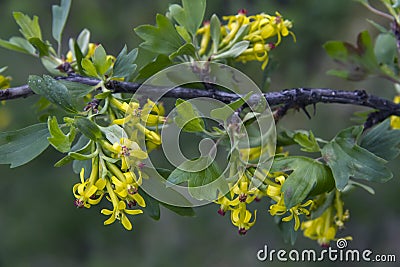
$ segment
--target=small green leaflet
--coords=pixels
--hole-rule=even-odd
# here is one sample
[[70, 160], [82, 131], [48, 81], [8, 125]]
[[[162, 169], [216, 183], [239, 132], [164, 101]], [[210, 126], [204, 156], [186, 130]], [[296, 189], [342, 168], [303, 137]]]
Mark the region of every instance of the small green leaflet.
[[186, 132], [201, 132], [205, 129], [205, 125], [204, 122], [199, 113], [193, 106], [190, 102], [182, 100], [183, 99], [177, 99], [176, 104], [176, 115], [174, 118], [176, 125]]
[[390, 119], [388, 119], [383, 122], [377, 125], [373, 128], [368, 131], [361, 139], [360, 146], [364, 148], [378, 156], [386, 160], [392, 160], [396, 158], [400, 153], [400, 130], [395, 129], [391, 129], [390, 124]]
[[393, 174], [385, 167], [386, 160], [383, 159], [377, 156], [366, 149], [356, 144], [363, 130], [363, 126], [354, 126], [343, 130], [331, 141], [322, 148], [321, 152], [324, 159], [331, 169], [335, 180], [337, 189], [339, 190], [343, 190], [347, 184], [350, 177], [360, 179], [377, 182], [385, 182], [392, 178]]
[[107, 73], [107, 72], [112, 65], [112, 59], [108, 57], [104, 48], [102, 45], [98, 45], [96, 48], [92, 57], [92, 60], [97, 72], [100, 76], [102, 76]]
[[77, 111], [73, 105], [73, 101], [71, 96], [66, 86], [51, 77], [47, 75], [43, 75], [43, 78], [35, 75], [30, 75], [28, 80], [28, 84], [31, 89], [37, 94], [41, 95], [47, 98], [51, 102], [61, 107], [66, 111], [72, 113], [77, 113]]
[[211, 38], [213, 42], [213, 53], [215, 53], [218, 51], [218, 47], [220, 42], [221, 24], [219, 19], [217, 15], [213, 14], [210, 21], [210, 28]]
[[134, 63], [137, 57], [138, 51], [138, 49], [134, 49], [128, 53], [127, 54], [127, 49], [126, 44], [121, 51], [116, 59], [115, 63], [113, 67], [113, 77], [124, 78], [125, 78], [126, 81], [135, 71], [137, 66]]
[[319, 152], [320, 150], [320, 148], [316, 139], [315, 138], [315, 137], [311, 130], [308, 132], [298, 131], [294, 134], [293, 139], [296, 143], [297, 143], [302, 147], [301, 150], [307, 152]]
[[14, 11], [13, 16], [16, 22], [19, 26], [20, 27], [20, 31], [24, 37], [28, 40], [35, 37], [41, 40], [42, 40], [42, 36], [41, 31], [39, 24], [39, 18], [36, 16], [32, 17], [34, 18], [32, 19], [28, 16], [20, 12], [15, 12]]
[[52, 24], [52, 33], [53, 37], [58, 43], [59, 44], [61, 43], [62, 33], [64, 29], [65, 25], [69, 12], [71, 4], [71, 0], [61, 0], [61, 6], [55, 5], [52, 6], [52, 13], [53, 17]]
[[7, 41], [0, 39], [0, 46], [4, 48], [18, 52], [25, 53], [31, 55], [35, 55], [36, 49], [26, 39], [19, 37], [11, 37], [9, 41]]
[[70, 127], [70, 131], [68, 134], [64, 134], [62, 130], [61, 130], [57, 121], [56, 117], [53, 117], [49, 116], [48, 119], [48, 128], [50, 133], [50, 137], [47, 138], [49, 142], [54, 148], [63, 153], [70, 151], [71, 145], [75, 138], [75, 136], [76, 132], [74, 127]]
[[11, 164], [11, 168], [17, 167], [22, 165], [34, 159], [39, 155], [48, 147], [49, 143], [47, 139], [50, 135], [46, 123], [40, 123], [19, 130], [1, 133], [0, 134], [0, 164]]
[[189, 190], [190, 194], [195, 198], [201, 200], [205, 199], [210, 200], [214, 200], [217, 196], [218, 191], [224, 193], [228, 191], [228, 187], [223, 176], [216, 163], [209, 157], [202, 157], [192, 160], [188, 160], [172, 171], [167, 180], [168, 182], [177, 185], [188, 181]]
[[161, 14], [157, 14], [156, 19], [157, 27], [150, 25], [143, 25], [135, 28], [135, 33], [145, 41], [139, 45], [143, 48], [158, 54], [162, 54], [169, 55], [177, 51], [184, 43], [182, 39], [169, 19]]
[[363, 31], [358, 35], [357, 42], [357, 46], [354, 46], [350, 43], [338, 41], [330, 41], [324, 44], [324, 48], [328, 54], [332, 58], [343, 66], [343, 69], [337, 70], [332, 70], [328, 71], [328, 74], [351, 80], [360, 80], [365, 78], [369, 75], [380, 71], [378, 63], [374, 53], [374, 50], [371, 38], [368, 31]]
[[74, 124], [82, 134], [83, 134], [88, 138], [94, 141], [95, 141], [102, 138], [102, 133], [100, 129], [97, 125], [97, 124], [85, 117], [76, 117], [74, 120]]
[[203, 20], [206, 6], [206, 0], [182, 0], [182, 6], [178, 5], [179, 4], [174, 4], [169, 7], [169, 11], [172, 17], [182, 26], [193, 36], [195, 36], [197, 31], [201, 24]]
[[196, 54], [196, 50], [192, 43], [187, 43], [182, 46], [175, 52], [170, 55], [169, 57], [172, 61], [175, 57], [187, 55], [193, 58], [195, 58]]
[[237, 57], [245, 51], [248, 47], [250, 43], [249, 41], [241, 41], [236, 43], [228, 50], [219, 54], [214, 55], [213, 58], [214, 59], [237, 58], [235, 57]]
[[287, 178], [282, 188], [282, 192], [284, 193], [284, 201], [287, 208], [289, 209], [294, 206], [303, 202], [308, 196], [315, 195], [332, 190], [334, 187], [334, 181], [330, 169], [325, 165], [316, 160], [310, 158], [298, 156], [291, 156], [287, 157], [276, 158], [273, 163], [272, 168], [272, 172], [279, 171], [293, 171]]

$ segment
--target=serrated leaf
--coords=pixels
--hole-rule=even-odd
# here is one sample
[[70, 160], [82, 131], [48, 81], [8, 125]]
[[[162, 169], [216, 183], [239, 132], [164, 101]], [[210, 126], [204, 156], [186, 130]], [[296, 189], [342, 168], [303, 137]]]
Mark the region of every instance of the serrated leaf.
[[313, 159], [299, 156], [290, 156], [288, 157], [276, 158], [273, 163], [272, 167], [272, 171], [293, 171], [287, 178], [281, 189], [284, 194], [284, 198], [285, 206], [289, 209], [294, 206], [301, 203], [309, 196], [317, 195], [321, 193], [330, 191], [334, 186], [334, 181], [330, 169], [325, 165]]
[[174, 170], [172, 171], [167, 180], [169, 183], [176, 184], [180, 184], [184, 182], [188, 182], [189, 189], [189, 193], [195, 198], [201, 200], [205, 199], [210, 200], [215, 200], [218, 193], [218, 191], [223, 192], [227, 192], [227, 185], [225, 179], [221, 179], [222, 174], [217, 165], [210, 157], [201, 157], [194, 160], [189, 160], [183, 163]]
[[61, 0], [61, 2], [60, 6], [56, 5], [52, 5], [52, 13], [53, 17], [52, 22], [52, 35], [55, 40], [60, 44], [62, 39], [62, 35], [66, 22], [69, 12], [71, 4], [71, 0]]
[[17, 167], [22, 165], [34, 159], [39, 155], [48, 147], [49, 143], [47, 139], [49, 136], [49, 132], [46, 123], [42, 123], [38, 124], [35, 124], [19, 130], [1, 133], [0, 134], [0, 164], [11, 164], [11, 168]]
[[357, 145], [357, 141], [361, 134], [363, 129], [363, 126], [355, 126], [343, 130], [331, 141], [322, 148], [321, 152], [324, 159], [331, 169], [335, 180], [337, 189], [339, 190], [343, 190], [347, 184], [350, 177], [377, 182], [384, 182], [392, 178], [393, 175], [385, 166], [386, 161], [365, 149]]
[[176, 116], [174, 117], [174, 121], [178, 127], [187, 132], [202, 132], [205, 128], [204, 122], [199, 113], [193, 106], [189, 101], [185, 101], [181, 99], [177, 99], [176, 104]]
[[70, 132], [68, 134], [64, 134], [64, 133], [60, 128], [58, 123], [56, 117], [49, 117], [48, 120], [48, 128], [50, 133], [50, 137], [47, 138], [49, 142], [54, 148], [63, 153], [70, 151], [71, 145], [74, 140], [75, 136], [75, 128], [73, 127], [70, 128]]
[[249, 41], [241, 41], [236, 43], [228, 50], [219, 54], [214, 55], [213, 58], [214, 59], [237, 58], [235, 57], [237, 57], [245, 51], [248, 47], [250, 43]]
[[150, 25], [143, 25], [136, 28], [135, 27], [135, 31], [138, 36], [144, 40], [144, 42], [140, 44], [140, 47], [158, 54], [162, 54], [169, 55], [177, 50], [184, 44], [182, 39], [169, 19], [161, 14], [157, 14], [156, 19], [157, 27]]
[[383, 122], [377, 125], [368, 131], [361, 139], [360, 146], [366, 149], [376, 155], [386, 160], [392, 160], [396, 158], [400, 153], [400, 130], [396, 129], [391, 129], [390, 122], [389, 118]]
[[113, 77], [116, 77], [128, 79], [135, 71], [137, 66], [134, 63], [137, 57], [138, 51], [137, 49], [134, 49], [128, 53], [127, 54], [127, 49], [126, 44], [119, 54], [117, 58], [113, 67]]
[[28, 80], [28, 84], [31, 89], [37, 94], [41, 95], [47, 98], [51, 102], [59, 106], [65, 110], [72, 113], [77, 113], [77, 111], [73, 105], [73, 101], [69, 92], [65, 85], [52, 78], [52, 77], [47, 75], [43, 75], [43, 78], [35, 75], [31, 75]]
[[20, 27], [20, 31], [27, 40], [28, 40], [35, 37], [41, 40], [42, 40], [42, 36], [41, 31], [39, 24], [39, 18], [36, 16], [32, 17], [34, 18], [32, 19], [28, 16], [20, 12], [15, 12], [14, 11], [13, 16], [16, 22]]
[[87, 118], [83, 117], [76, 117], [74, 120], [74, 124], [82, 134], [83, 134], [88, 138], [94, 141], [95, 141], [102, 138], [102, 133], [99, 127], [92, 121]]

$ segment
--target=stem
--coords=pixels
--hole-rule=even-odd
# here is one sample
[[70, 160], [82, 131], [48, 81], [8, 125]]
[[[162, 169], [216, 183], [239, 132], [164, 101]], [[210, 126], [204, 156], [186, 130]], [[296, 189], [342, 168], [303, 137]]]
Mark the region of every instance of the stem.
[[[305, 110], [305, 106], [314, 105], [318, 103], [335, 103], [355, 105], [368, 107], [377, 110], [370, 114], [365, 126], [369, 127], [393, 115], [400, 116], [400, 104], [396, 104], [392, 101], [369, 94], [363, 90], [348, 91], [325, 88], [296, 88], [292, 89], [288, 89], [277, 92], [264, 93], [263, 95], [271, 108], [275, 108], [279, 107], [276, 120], [284, 116], [289, 109], [301, 109]], [[175, 87], [167, 92], [163, 97], [188, 99], [200, 97], [207, 97], [219, 100], [225, 103], [229, 103], [241, 97], [239, 94], [216, 90], [207, 90], [179, 87]], [[29, 96], [34, 94], [27, 84], [22, 86], [0, 90], [0, 100], [14, 99]], [[122, 82], [111, 80], [105, 86], [114, 93], [135, 93], [142, 85], [138, 83]], [[76, 75], [71, 75], [67, 77], [59, 77], [55, 78], [94, 86], [99, 84], [100, 80], [93, 78]], [[145, 89], [149, 97], [158, 93], [161, 87], [149, 87]], [[259, 100], [259, 95], [253, 95], [247, 102], [250, 104], [257, 104]]]

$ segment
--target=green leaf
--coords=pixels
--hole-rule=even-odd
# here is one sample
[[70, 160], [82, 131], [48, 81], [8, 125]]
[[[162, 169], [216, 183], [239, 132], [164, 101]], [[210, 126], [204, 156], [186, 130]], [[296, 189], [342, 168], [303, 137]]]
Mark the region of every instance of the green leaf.
[[42, 36], [41, 31], [39, 24], [39, 20], [37, 16], [34, 16], [32, 20], [29, 16], [27, 16], [20, 12], [15, 12], [14, 11], [13, 16], [16, 22], [20, 27], [20, 31], [27, 40], [28, 40], [35, 37], [41, 40], [42, 40]]
[[112, 144], [117, 143], [115, 142], [119, 143], [121, 138], [128, 138], [128, 136], [124, 129], [121, 127], [117, 125], [114, 124], [107, 127], [103, 127], [99, 126], [99, 127], [104, 134], [108, 141]]
[[48, 122], [48, 128], [50, 133], [50, 137], [47, 138], [49, 142], [54, 148], [63, 153], [70, 151], [71, 145], [74, 140], [75, 136], [75, 128], [73, 127], [70, 128], [70, 132], [68, 134], [64, 134], [64, 132], [60, 129], [59, 125], [55, 116], [51, 118], [49, 115]]
[[159, 220], [160, 218], [160, 211], [159, 202], [155, 199], [153, 198], [140, 188], [139, 189], [139, 193], [143, 198], [145, 200], [146, 206], [144, 209], [145, 213], [155, 220]]
[[46, 123], [41, 123], [39, 124], [35, 124], [19, 130], [0, 133], [0, 164], [11, 164], [11, 168], [17, 167], [22, 165], [34, 159], [39, 155], [48, 147], [49, 143], [47, 139], [49, 136], [49, 132]]
[[329, 71], [329, 74], [337, 75], [337, 76], [351, 80], [360, 80], [364, 79], [369, 75], [381, 73], [377, 60], [375, 56], [371, 38], [368, 31], [363, 31], [358, 35], [357, 42], [357, 48], [350, 43], [338, 41], [330, 41], [324, 44], [324, 48], [330, 57], [344, 67], [341, 70]]
[[49, 56], [49, 52], [50, 46], [49, 44], [45, 43], [40, 39], [36, 37], [31, 37], [33, 38], [29, 38], [29, 43], [30, 43], [38, 50], [39, 54], [40, 57]]
[[106, 51], [102, 45], [98, 45], [96, 48], [92, 57], [93, 63], [96, 69], [98, 75], [99, 74], [101, 76], [105, 74], [109, 69], [112, 65], [112, 59], [107, 57]]
[[41, 95], [47, 98], [51, 102], [61, 107], [65, 110], [72, 113], [78, 113], [73, 104], [72, 98], [68, 90], [65, 85], [52, 78], [52, 77], [47, 75], [43, 75], [43, 78], [35, 75], [30, 75], [28, 80], [28, 84], [31, 89], [37, 94]]
[[210, 116], [215, 119], [220, 120], [224, 122], [225, 121], [238, 109], [248, 100], [253, 93], [249, 91], [249, 93], [242, 97], [220, 108], [217, 108], [210, 111]]
[[307, 152], [319, 152], [320, 150], [320, 148], [317, 141], [314, 136], [314, 135], [311, 130], [308, 132], [304, 132], [298, 131], [294, 134], [293, 139], [293, 140], [301, 146], [302, 146], [301, 150]]
[[154, 61], [149, 63], [140, 69], [138, 77], [136, 77], [136, 80], [141, 80], [146, 79], [152, 76], [158, 72], [171, 65], [173, 63], [172, 62], [168, 56], [162, 54], [158, 56], [157, 57]]
[[[92, 147], [92, 141], [85, 136], [83, 135], [81, 135], [77, 142], [73, 146], [71, 149], [71, 152], [79, 153], [81, 154], [86, 153], [90, 151]], [[60, 167], [71, 162], [72, 161], [74, 161], [74, 158], [69, 155], [67, 155], [56, 163], [55, 163], [54, 167]], [[76, 172], [79, 173], [80, 171]]]
[[71, 0], [61, 0], [61, 6], [55, 5], [52, 6], [52, 13], [53, 17], [52, 22], [52, 35], [55, 40], [60, 44], [62, 40], [62, 35], [66, 22], [69, 12], [71, 4]]
[[127, 54], [127, 49], [126, 44], [119, 54], [117, 58], [113, 67], [113, 77], [125, 78], [126, 81], [135, 71], [137, 66], [138, 65], [134, 64], [134, 63], [137, 57], [138, 51], [138, 49], [134, 49], [128, 53]]
[[195, 48], [192, 43], [187, 43], [185, 44], [179, 48], [176, 52], [172, 53], [169, 57], [171, 60], [175, 58], [176, 57], [180, 56], [187, 55], [193, 58], [195, 58], [196, 54]]
[[169, 19], [164, 16], [160, 14], [157, 14], [156, 21], [158, 27], [150, 25], [143, 25], [136, 28], [135, 27], [135, 31], [138, 36], [144, 40], [144, 42], [140, 44], [140, 47], [158, 54], [162, 54], [169, 55], [177, 50], [184, 44], [182, 39]]
[[64, 80], [59, 80], [58, 82], [64, 85], [67, 89], [69, 93], [73, 99], [78, 99], [83, 97], [90, 93], [91, 91], [95, 90], [95, 87], [81, 83], [77, 82], [73, 82]]
[[196, 215], [194, 209], [190, 207], [180, 207], [172, 205], [167, 204], [163, 202], [160, 202], [161, 205], [170, 210], [176, 213], [181, 216], [185, 216], [192, 217]]
[[392, 33], [380, 33], [375, 41], [374, 52], [379, 63], [386, 64], [394, 68], [395, 60], [397, 56], [397, 49], [396, 40]]
[[169, 176], [167, 180], [169, 183], [176, 184], [180, 184], [184, 182], [188, 182], [189, 190], [190, 194], [195, 198], [200, 200], [204, 199], [213, 200], [216, 198], [218, 191], [223, 192], [227, 192], [227, 185], [225, 179], [221, 179], [222, 175], [216, 163], [209, 157], [201, 157], [194, 160], [189, 160], [183, 163], [173, 171]]
[[95, 66], [91, 60], [87, 58], [83, 58], [81, 61], [81, 64], [82, 68], [88, 76], [97, 77], [98, 77], [97, 70]]
[[97, 125], [97, 124], [85, 117], [77, 117], [74, 119], [74, 123], [78, 130], [88, 138], [94, 141], [95, 141], [102, 138], [102, 133], [100, 129]]
[[187, 43], [191, 43], [192, 42], [191, 37], [187, 30], [183, 27], [178, 25], [175, 25], [175, 27], [178, 33]]
[[388, 119], [383, 122], [377, 125], [368, 131], [362, 138], [360, 144], [361, 147], [366, 149], [372, 153], [386, 160], [392, 160], [396, 158], [400, 153], [400, 130], [396, 129], [391, 129], [390, 123], [390, 119]]
[[203, 20], [206, 6], [206, 0], [182, 0], [183, 7], [179, 6], [181, 5], [174, 4], [170, 6], [169, 11], [172, 17], [182, 26], [187, 29], [188, 32], [195, 36], [197, 31], [201, 24]]
[[0, 46], [4, 48], [18, 52], [25, 53], [31, 55], [36, 55], [36, 52], [35, 47], [33, 47], [29, 41], [23, 38], [19, 37], [11, 37], [9, 41], [7, 41], [0, 39]]
[[213, 14], [210, 21], [210, 30], [211, 38], [213, 42], [213, 53], [216, 53], [218, 50], [219, 45], [220, 41], [221, 23], [217, 15]]
[[177, 99], [176, 104], [176, 116], [174, 117], [174, 121], [178, 127], [187, 132], [202, 132], [205, 128], [204, 122], [199, 113], [193, 106], [190, 102], [182, 100], [183, 99]]
[[287, 208], [289, 209], [294, 206], [301, 203], [309, 196], [317, 195], [332, 190], [334, 187], [334, 180], [331, 171], [327, 166], [316, 160], [310, 158], [298, 156], [290, 156], [288, 157], [276, 158], [273, 163], [272, 167], [272, 171], [292, 171], [290, 175], [287, 178], [281, 189], [284, 194], [284, 201]]
[[234, 58], [238, 57], [241, 54], [247, 49], [250, 43], [249, 41], [241, 41], [236, 43], [228, 50], [219, 54], [213, 56], [213, 59], [217, 59]]
[[377, 182], [384, 182], [392, 178], [393, 175], [385, 166], [386, 161], [365, 149], [357, 145], [357, 141], [362, 133], [363, 127], [361, 126], [355, 126], [343, 130], [331, 141], [322, 148], [321, 152], [324, 159], [331, 169], [335, 180], [337, 189], [339, 190], [343, 190], [347, 184], [350, 177]]

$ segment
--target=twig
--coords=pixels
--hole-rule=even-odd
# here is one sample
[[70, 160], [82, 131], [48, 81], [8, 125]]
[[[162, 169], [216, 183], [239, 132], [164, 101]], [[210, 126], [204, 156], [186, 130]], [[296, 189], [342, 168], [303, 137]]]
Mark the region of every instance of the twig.
[[[363, 90], [349, 91], [324, 88], [297, 88], [293, 89], [289, 89], [277, 92], [271, 92], [263, 94], [270, 106], [271, 107], [280, 107], [275, 114], [277, 120], [286, 114], [289, 109], [303, 109], [310, 104], [314, 106], [318, 103], [335, 103], [346, 104], [369, 107], [377, 111], [370, 114], [365, 125], [366, 127], [370, 127], [392, 115], [400, 116], [400, 104], [396, 104], [389, 100], [370, 94]], [[162, 97], [190, 99], [200, 97], [207, 97], [219, 100], [225, 103], [229, 103], [240, 97], [240, 95], [215, 89], [211, 90], [206, 90], [181, 87], [176, 87], [170, 90]], [[0, 100], [7, 100], [30, 96], [34, 94], [27, 84], [22, 86], [0, 90]], [[137, 83], [123, 82], [112, 80], [106, 84], [106, 87], [116, 93], [135, 93], [142, 84]], [[101, 81], [94, 78], [72, 75], [67, 77], [57, 77], [57, 79], [70, 81], [95, 86]], [[161, 87], [151, 87], [147, 86], [145, 91], [149, 96], [159, 93]], [[257, 102], [260, 96], [254, 95], [247, 102]]]

